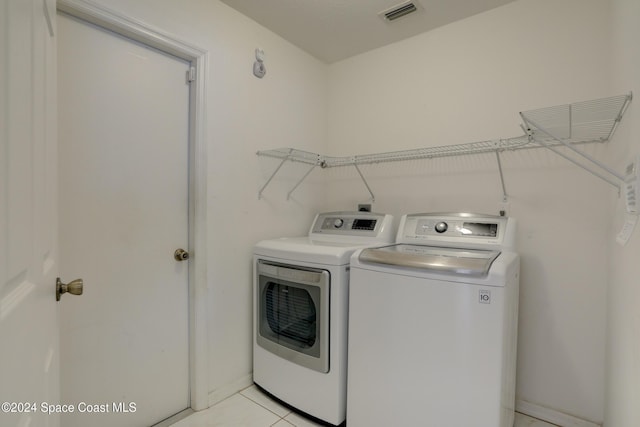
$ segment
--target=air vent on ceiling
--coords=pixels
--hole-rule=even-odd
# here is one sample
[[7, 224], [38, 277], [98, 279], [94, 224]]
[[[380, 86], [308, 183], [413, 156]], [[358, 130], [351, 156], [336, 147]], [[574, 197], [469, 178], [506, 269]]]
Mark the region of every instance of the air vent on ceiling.
[[418, 9], [416, 3], [410, 1], [399, 4], [387, 10], [380, 12], [378, 15], [386, 21], [393, 21], [407, 15], [417, 11]]

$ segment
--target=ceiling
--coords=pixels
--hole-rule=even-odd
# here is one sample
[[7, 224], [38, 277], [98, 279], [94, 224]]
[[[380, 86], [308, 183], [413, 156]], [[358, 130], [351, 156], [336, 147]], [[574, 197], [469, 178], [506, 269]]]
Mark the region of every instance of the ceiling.
[[412, 0], [418, 11], [389, 22], [380, 17], [379, 13], [409, 2], [401, 0], [220, 0], [324, 62], [331, 63], [395, 42], [506, 4], [515, 0]]

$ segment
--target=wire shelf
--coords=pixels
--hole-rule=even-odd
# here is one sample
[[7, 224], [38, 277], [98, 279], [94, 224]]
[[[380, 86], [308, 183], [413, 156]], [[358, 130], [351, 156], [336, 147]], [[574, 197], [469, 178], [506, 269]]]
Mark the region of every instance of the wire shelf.
[[[497, 153], [502, 182], [504, 188], [499, 153], [503, 152], [544, 147], [558, 153], [555, 147], [565, 146], [575, 151], [574, 145], [587, 143], [606, 142], [610, 139], [632, 99], [632, 93], [629, 94], [521, 112], [523, 135], [511, 138], [452, 145], [439, 146], [372, 154], [337, 157], [328, 156], [291, 148], [286, 148], [258, 151], [256, 155], [281, 159], [281, 163], [260, 191], [259, 196], [283, 164], [288, 161], [305, 163], [312, 166], [303, 179], [317, 166], [324, 168], [354, 166], [371, 192], [358, 166], [379, 163], [487, 153]], [[599, 167], [609, 169], [593, 159], [587, 159]], [[589, 168], [579, 165], [593, 173]], [[619, 174], [613, 173], [619, 180]]]
[[295, 162], [299, 162], [312, 165], [320, 165], [323, 157], [319, 154], [291, 148], [281, 148], [277, 149], [267, 150], [257, 152], [258, 156], [270, 157]]
[[282, 148], [262, 151], [258, 151], [257, 155], [313, 165], [325, 168], [372, 164], [387, 162], [414, 160], [463, 155], [509, 151], [525, 148], [536, 148], [537, 146], [532, 144], [528, 135], [505, 139], [444, 146], [440, 146], [373, 154], [339, 157], [327, 156], [291, 148]]
[[520, 113], [529, 130], [533, 130], [531, 124], [535, 123], [535, 128], [544, 129], [545, 133], [538, 132], [537, 138], [546, 141], [556, 140], [547, 135], [551, 134], [567, 143], [605, 142], [610, 139], [623, 115], [631, 99], [632, 94], [618, 96], [527, 111]]

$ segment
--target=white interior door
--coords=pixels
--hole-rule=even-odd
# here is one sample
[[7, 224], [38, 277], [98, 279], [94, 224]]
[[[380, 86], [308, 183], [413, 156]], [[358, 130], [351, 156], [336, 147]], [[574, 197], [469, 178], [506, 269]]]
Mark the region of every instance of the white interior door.
[[59, 335], [57, 307], [55, 299], [55, 282], [58, 269], [57, 255], [56, 176], [56, 125], [55, 0], [3, 0], [0, 4], [0, 402], [0, 426], [59, 426], [60, 416], [42, 411], [42, 405], [58, 403], [59, 398]]
[[61, 270], [66, 277], [83, 277], [84, 295], [77, 297], [64, 295], [61, 302], [61, 353], [62, 401], [71, 404], [89, 403], [102, 413], [76, 411], [62, 416], [63, 426], [148, 426], [189, 407], [188, 300], [188, 261], [179, 262], [174, 259], [174, 251], [179, 248], [188, 249], [188, 160], [189, 88], [186, 79], [188, 63], [75, 19], [59, 14], [58, 70], [59, 92], [60, 238]]

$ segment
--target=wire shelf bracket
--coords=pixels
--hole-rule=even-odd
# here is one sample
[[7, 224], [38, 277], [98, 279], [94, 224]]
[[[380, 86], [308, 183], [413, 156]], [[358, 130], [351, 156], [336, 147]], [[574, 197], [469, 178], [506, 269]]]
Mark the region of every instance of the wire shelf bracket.
[[[332, 157], [291, 148], [286, 148], [258, 151], [257, 155], [282, 160], [258, 192], [258, 199], [287, 161], [298, 162], [312, 166], [287, 194], [287, 200], [316, 167], [325, 168], [353, 166], [362, 180], [373, 201], [375, 196], [359, 166], [380, 163], [488, 153], [495, 153], [504, 203], [508, 200], [504, 173], [500, 154], [506, 151], [537, 148], [546, 148], [615, 187], [620, 191], [625, 182], [626, 177], [576, 147], [579, 144], [608, 142], [613, 135], [633, 97], [631, 92], [627, 94], [582, 102], [520, 112], [524, 135], [503, 139], [389, 152], [343, 157]], [[576, 155], [572, 156], [563, 152], [563, 146]], [[583, 160], [575, 160], [576, 156]]]
[[258, 192], [258, 199], [261, 199], [262, 195], [263, 192], [266, 188], [271, 182], [272, 180], [282, 167], [287, 160], [289, 160], [288, 156], [283, 158], [281, 162]]
[[508, 199], [508, 195], [506, 189], [505, 181], [503, 171], [499, 150], [495, 152], [499, 172], [502, 190], [503, 196], [503, 202], [507, 203]]
[[291, 196], [291, 195], [298, 187], [317, 166], [316, 164], [315, 164], [311, 166], [311, 167], [296, 184], [287, 194], [287, 200], [290, 200]]
[[371, 201], [375, 203], [375, 196], [370, 187], [367, 181], [359, 168], [357, 163], [354, 162], [353, 165], [360, 176], [371, 197]]

